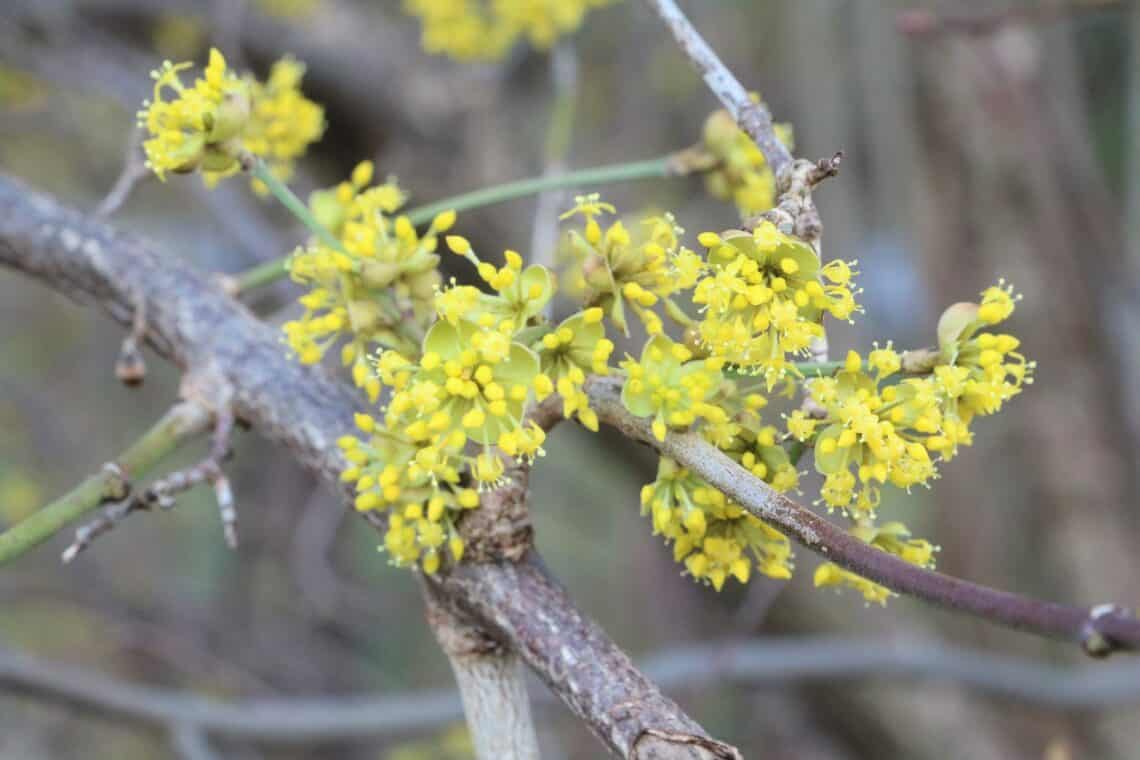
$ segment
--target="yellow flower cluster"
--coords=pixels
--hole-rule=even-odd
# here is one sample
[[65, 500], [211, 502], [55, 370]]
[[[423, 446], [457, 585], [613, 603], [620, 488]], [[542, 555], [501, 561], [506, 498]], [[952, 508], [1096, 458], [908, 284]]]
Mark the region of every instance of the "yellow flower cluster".
[[[471, 262], [490, 292], [470, 285], [435, 286], [429, 300], [432, 312], [425, 319], [412, 303], [408, 307], [412, 322], [432, 323], [420, 345], [381, 351], [373, 372], [363, 363], [364, 383], [375, 399], [383, 386], [391, 391], [382, 420], [365, 417], [357, 425], [371, 437], [364, 442], [350, 436], [341, 443], [352, 466], [344, 477], [357, 485], [357, 509], [384, 509], [391, 514], [384, 546], [398, 565], [419, 564], [428, 574], [438, 571], [446, 551], [457, 562], [465, 548], [455, 526], [462, 510], [478, 506], [480, 492], [502, 485], [510, 458], [529, 463], [542, 454], [545, 432], [525, 416], [529, 403], [556, 391], [562, 396], [564, 416], [575, 415], [586, 427], [597, 430], [598, 421], [582, 390], [587, 373], [606, 374], [613, 343], [606, 339], [601, 308], [585, 309], [553, 328], [540, 315], [555, 291], [552, 274], [543, 266], [524, 267], [520, 254], [507, 250], [502, 268], [480, 260], [465, 237], [449, 234], [446, 247]], [[366, 178], [355, 176], [351, 182], [314, 204], [332, 229], [338, 229], [348, 252], [358, 252], [354, 204], [364, 203]], [[438, 216], [417, 251], [426, 251], [433, 259], [422, 271], [437, 277], [434, 236], [452, 226], [454, 213]], [[390, 335], [365, 335], [366, 339], [391, 347], [395, 344]], [[381, 285], [397, 295], [397, 306], [404, 306], [396, 279]], [[397, 264], [409, 262], [416, 254], [405, 251], [390, 258]], [[360, 326], [349, 326], [354, 342], [360, 340]], [[349, 354], [355, 359], [364, 353], [355, 348]]]
[[654, 534], [660, 534], [673, 544], [674, 561], [684, 563], [686, 571], [695, 580], [711, 584], [718, 592], [730, 576], [742, 583], [748, 582], [753, 569], [768, 577], [786, 579], [791, 577], [791, 548], [787, 538], [767, 524], [744, 510], [699, 478], [670, 459], [662, 458], [659, 463], [657, 480], [643, 487], [641, 493], [642, 514], [651, 516]]
[[262, 157], [277, 176], [288, 177], [294, 161], [324, 131], [323, 109], [302, 95], [299, 88], [304, 67], [288, 57], [274, 65], [269, 81], [262, 84], [251, 76], [239, 77], [227, 67], [223, 54], [212, 48], [203, 75], [188, 87], [182, 82], [181, 73], [193, 65], [189, 63], [173, 64], [167, 61], [151, 75], [155, 82], [152, 101], [145, 101], [138, 115], [139, 124], [150, 136], [143, 144], [148, 166], [162, 180], [168, 172], [187, 173], [200, 170], [209, 185], [240, 170], [244, 156]]
[[439, 236], [455, 224], [455, 212], [439, 213], [421, 236], [406, 215], [394, 215], [404, 202], [404, 195], [392, 181], [370, 187], [373, 175], [372, 163], [364, 161], [353, 170], [350, 180], [330, 189], [314, 193], [310, 200], [311, 212], [340, 243], [336, 248], [317, 240], [293, 253], [287, 265], [293, 279], [311, 288], [300, 300], [306, 311], [300, 318], [284, 324], [287, 343], [303, 363], [316, 363], [341, 336], [349, 337], [340, 353], [344, 366], [351, 366], [355, 383], [367, 388], [374, 401], [379, 394], [379, 385], [367, 364], [368, 353], [379, 346], [418, 350], [401, 331], [410, 315], [413, 323], [424, 323], [434, 315], [433, 301], [439, 285], [437, 245]]
[[567, 237], [569, 250], [574, 262], [570, 277], [572, 289], [583, 292], [583, 299], [587, 304], [601, 307], [619, 329], [628, 336], [627, 308], [633, 311], [650, 335], [660, 334], [665, 326], [653, 307], [661, 303], [674, 321], [687, 326], [692, 322], [670, 296], [693, 286], [702, 264], [698, 256], [679, 242], [684, 230], [679, 227], [671, 214], [646, 217], [630, 232], [620, 219], [603, 230], [596, 217], [616, 213], [613, 206], [600, 200], [597, 194], [576, 197], [574, 208], [560, 216], [563, 220], [579, 215], [586, 219], [583, 231], [571, 230]]
[[704, 310], [698, 329], [699, 339], [708, 352], [742, 368], [766, 376], [771, 387], [789, 368], [787, 356], [805, 353], [813, 340], [823, 336], [822, 318], [826, 314], [848, 321], [858, 309], [851, 286], [853, 264], [836, 259], [823, 266], [811, 246], [778, 230], [770, 221], [762, 220], [751, 232], [732, 230], [719, 234], [707, 231], [699, 236], [700, 243], [708, 249], [708, 262], [695, 286], [692, 301]]
[[[763, 154], [751, 138], [738, 127], [730, 114], [723, 109], [710, 114], [705, 123], [700, 148], [709, 155], [715, 167], [705, 175], [706, 187], [713, 197], [733, 202], [743, 217], [747, 218], [773, 207], [775, 190], [775, 178]], [[794, 141], [791, 125], [777, 124], [775, 128], [778, 139], [791, 149]]]
[[[273, 63], [267, 81], [262, 83], [250, 78], [249, 82], [252, 104], [251, 118], [242, 136], [243, 145], [248, 152], [265, 159], [271, 172], [281, 181], [287, 181], [292, 177], [295, 160], [304, 154], [308, 146], [320, 138], [324, 130], [324, 113], [320, 106], [304, 97], [299, 87], [305, 72], [305, 66], [290, 56]], [[261, 195], [268, 191], [261, 182], [254, 180], [253, 187]]]
[[712, 402], [722, 383], [722, 360], [713, 358], [694, 361], [691, 350], [663, 335], [655, 335], [646, 343], [639, 361], [628, 359], [621, 364], [627, 375], [622, 392], [622, 402], [631, 413], [639, 417], [653, 417], [652, 430], [657, 440], [664, 441], [669, 427], [686, 429], [702, 418], [714, 424], [723, 424], [729, 420], [724, 408]]
[[548, 49], [561, 36], [577, 30], [588, 10], [608, 4], [614, 0], [405, 0], [404, 6], [407, 13], [420, 18], [423, 24], [422, 45], [428, 53], [444, 53], [459, 61], [494, 60], [503, 58], [518, 40], [524, 38], [535, 48]]
[[1015, 299], [1009, 286], [999, 285], [985, 290], [981, 304], [957, 304], [946, 311], [940, 321], [941, 346], [938, 361], [927, 376], [898, 379], [902, 358], [889, 346], [871, 351], [865, 360], [852, 350], [837, 375], [815, 379], [808, 385], [813, 401], [826, 412], [822, 419], [812, 418], [799, 410], [788, 417], [789, 435], [801, 441], [815, 443], [815, 469], [826, 477], [820, 494], [826, 505], [862, 514], [873, 512], [879, 503], [881, 485], [887, 483], [906, 489], [938, 477], [934, 456], [949, 461], [960, 446], [972, 443], [971, 422], [976, 416], [995, 413], [1031, 379], [1034, 364], [1015, 351], [1020, 343], [1012, 335], [987, 332], [982, 329], [1005, 320], [1013, 311]]
[[[890, 522], [878, 527], [868, 524], [857, 525], [850, 530], [851, 535], [881, 550], [895, 555], [910, 563], [923, 567], [933, 567], [933, 554], [939, 549], [925, 540], [911, 538], [909, 531], [902, 522]], [[814, 575], [813, 582], [816, 587], [847, 587], [863, 595], [867, 602], [885, 605], [887, 599], [894, 595], [890, 590], [865, 578], [840, 567], [831, 561], [820, 565]]]
[[608, 360], [614, 349], [614, 343], [606, 338], [603, 323], [604, 312], [601, 308], [591, 307], [564, 320], [557, 328], [542, 336], [539, 351], [542, 373], [536, 380], [536, 394], [541, 402], [550, 392], [557, 392], [563, 401], [563, 416], [569, 419], [573, 415], [589, 430], [598, 431], [598, 416], [588, 405], [588, 399], [583, 389], [587, 374], [605, 375], [609, 373]]

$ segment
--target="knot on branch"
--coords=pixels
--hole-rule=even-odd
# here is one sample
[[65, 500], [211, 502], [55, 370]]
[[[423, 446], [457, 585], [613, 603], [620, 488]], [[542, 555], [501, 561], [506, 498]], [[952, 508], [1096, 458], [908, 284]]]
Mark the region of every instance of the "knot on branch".
[[802, 159], [796, 159], [779, 173], [777, 180], [777, 202], [773, 208], [750, 220], [746, 226], [753, 228], [762, 220], [769, 220], [783, 233], [795, 236], [810, 244], [819, 253], [823, 226], [812, 197], [812, 191], [822, 180], [837, 175], [843, 154], [839, 152], [832, 157], [814, 162]]
[[1123, 619], [1127, 621], [1135, 622], [1135, 618], [1129, 609], [1113, 603], [1104, 603], [1091, 608], [1087, 619], [1082, 626], [1080, 632], [1082, 648], [1087, 655], [1096, 658], [1105, 658], [1117, 651], [1131, 649], [1130, 643], [1114, 637], [1111, 630], [1112, 623]]
[[507, 469], [505, 475], [507, 482], [500, 487], [483, 495], [479, 508], [466, 513], [457, 527], [466, 547], [464, 561], [479, 563], [506, 561], [517, 562], [523, 558], [533, 544], [533, 528], [529, 517], [528, 494], [529, 466], [517, 463]]
[[446, 600], [430, 582], [426, 583], [427, 592], [424, 596], [426, 620], [441, 648], [451, 660], [505, 653], [507, 649], [503, 643], [487, 634], [482, 627], [472, 624], [451, 609]]

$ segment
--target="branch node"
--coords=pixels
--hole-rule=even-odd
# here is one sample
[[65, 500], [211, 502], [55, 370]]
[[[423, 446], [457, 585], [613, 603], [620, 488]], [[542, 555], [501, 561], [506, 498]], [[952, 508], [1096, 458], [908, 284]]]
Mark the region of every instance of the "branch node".
[[[229, 440], [235, 424], [234, 413], [226, 400], [212, 414], [211, 446], [206, 456], [197, 464], [162, 477], [140, 492], [135, 492], [122, 468], [114, 463], [106, 464], [104, 470], [108, 473], [104, 502], [113, 502], [96, 517], [76, 530], [74, 539], [61, 555], [63, 563], [70, 563], [99, 536], [115, 528], [134, 511], [169, 510], [176, 505], [176, 495], [207, 482], [213, 487], [222, 523], [225, 542], [231, 549], [238, 546], [237, 517], [231, 485], [220, 465], [229, 452]], [[192, 405], [204, 412], [198, 401], [186, 401], [187, 405]], [[201, 383], [192, 386], [201, 388]]]
[[1115, 640], [1107, 633], [1101, 630], [1101, 622], [1105, 617], [1124, 616], [1132, 616], [1131, 611], [1114, 603], [1103, 603], [1091, 608], [1087, 619], [1081, 627], [1081, 646], [1084, 652], [1091, 657], [1100, 659], [1108, 656], [1117, 651], [1126, 648], [1122, 643]]
[[814, 172], [810, 172], [807, 176], [808, 183], [813, 187], [819, 184], [824, 180], [838, 175], [841, 164], [844, 157], [844, 151], [839, 150], [832, 157], [820, 159], [816, 163]]

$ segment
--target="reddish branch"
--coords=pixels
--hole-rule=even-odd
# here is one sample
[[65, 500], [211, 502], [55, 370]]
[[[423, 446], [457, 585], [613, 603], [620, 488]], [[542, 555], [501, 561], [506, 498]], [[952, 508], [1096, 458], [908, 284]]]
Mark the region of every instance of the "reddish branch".
[[[1105, 656], [1116, 650], [1140, 650], [1140, 620], [1116, 604], [1099, 604], [1088, 610], [1040, 601], [953, 578], [912, 565], [897, 557], [871, 547], [770, 488], [696, 435], [672, 435], [659, 445], [651, 435], [648, 420], [633, 418], [620, 402], [620, 385], [612, 380], [594, 378], [588, 392], [599, 417], [622, 430], [627, 435], [650, 444], [687, 467], [746, 508], [776, 526], [803, 545], [847, 569], [896, 591], [1018, 629], [1077, 642], [1092, 656]], [[793, 160], [787, 148], [776, 138], [770, 113], [750, 98], [747, 92], [672, 0], [646, 0], [669, 27], [678, 45], [718, 98], [735, 117], [739, 127], [755, 141], [779, 178], [776, 208], [766, 214], [780, 227], [817, 246], [823, 227], [811, 198], [811, 190], [819, 181], [836, 173], [841, 155], [814, 165], [802, 160]]]
[[1078, 643], [1092, 656], [1106, 656], [1115, 650], [1140, 650], [1140, 621], [1117, 605], [1105, 604], [1086, 609], [1041, 601], [944, 575], [912, 564], [857, 539], [840, 528], [775, 491], [696, 434], [670, 434], [663, 443], [655, 440], [648, 419], [633, 417], [620, 401], [620, 381], [610, 378], [592, 378], [586, 386], [590, 402], [601, 420], [619, 429], [624, 435], [651, 445], [689, 469], [760, 518], [773, 525], [810, 550], [843, 567], [902, 594], [914, 596], [947, 608], [960, 611], [1012, 628]]

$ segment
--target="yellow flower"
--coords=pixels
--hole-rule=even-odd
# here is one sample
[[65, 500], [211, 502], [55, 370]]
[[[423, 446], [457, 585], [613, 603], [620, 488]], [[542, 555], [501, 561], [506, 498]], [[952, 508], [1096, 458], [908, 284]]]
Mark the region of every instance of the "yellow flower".
[[587, 10], [607, 4], [614, 0], [405, 0], [404, 6], [407, 13], [419, 17], [423, 24], [422, 43], [425, 50], [431, 53], [444, 53], [459, 61], [492, 60], [503, 58], [518, 39], [524, 38], [537, 49], [549, 49], [560, 36], [577, 30]]
[[314, 212], [341, 241], [338, 249], [316, 240], [293, 254], [286, 263], [292, 279], [312, 289], [299, 300], [305, 311], [301, 317], [283, 325], [287, 342], [303, 363], [319, 362], [326, 351], [345, 335], [351, 339], [342, 349], [342, 363], [352, 367], [356, 385], [364, 386], [374, 377], [367, 365], [368, 356], [377, 346], [410, 348], [396, 329], [410, 314], [416, 324], [426, 323], [434, 312], [434, 301], [439, 284], [437, 247], [439, 235], [454, 222], [454, 213], [438, 215], [421, 236], [404, 216], [392, 216], [404, 201], [404, 195], [392, 180], [366, 189], [373, 172], [369, 161], [356, 166], [350, 181], [314, 194], [310, 202]]
[[[719, 110], [710, 115], [705, 123], [701, 147], [715, 163], [715, 168], [705, 174], [706, 187], [712, 196], [725, 200], [731, 200], [737, 207], [742, 217], [749, 217], [772, 207], [775, 193], [775, 179], [763, 154], [748, 135], [738, 128], [734, 119], [726, 110]], [[778, 138], [790, 149], [793, 145], [791, 125], [777, 124], [776, 131]], [[752, 98], [759, 102], [758, 95]]]
[[842, 262], [821, 267], [818, 257], [809, 245], [776, 229], [770, 221], [762, 221], [751, 233], [734, 229], [721, 234], [705, 232], [698, 239], [708, 248], [709, 272], [697, 282], [692, 301], [704, 309], [698, 332], [701, 341], [711, 354], [767, 376], [770, 388], [788, 368], [787, 355], [805, 353], [813, 339], [823, 336], [822, 320], [824, 313], [846, 320], [858, 309], [848, 282], [851, 268]]
[[[295, 160], [304, 154], [310, 144], [320, 139], [325, 127], [323, 108], [301, 94], [300, 85], [306, 66], [290, 57], [286, 57], [273, 64], [267, 82], [261, 83], [248, 76], [252, 102], [252, 113], [248, 124], [242, 135], [243, 146], [249, 152], [265, 159], [271, 172], [284, 183], [292, 177]], [[262, 183], [254, 181], [254, 189], [261, 194], [268, 192]]]
[[149, 167], [162, 180], [167, 172], [184, 173], [200, 170], [208, 185], [239, 171], [244, 157], [250, 155], [264, 158], [277, 176], [284, 178], [292, 172], [292, 161], [320, 136], [324, 126], [322, 109], [300, 94], [299, 87], [303, 66], [289, 58], [274, 65], [269, 81], [263, 84], [248, 76], [242, 79], [229, 69], [221, 53], [212, 48], [202, 77], [188, 88], [182, 81], [180, 73], [191, 67], [190, 63], [173, 64], [167, 61], [151, 75], [155, 80], [153, 100], [144, 102], [137, 119], [149, 136], [143, 145]]
[[573, 261], [569, 278], [585, 291], [583, 300], [589, 305], [601, 307], [619, 329], [628, 335], [627, 309], [632, 310], [645, 326], [650, 335], [660, 334], [664, 328], [661, 318], [652, 309], [663, 302], [667, 313], [674, 321], [687, 326], [692, 322], [669, 297], [680, 290], [692, 287], [701, 270], [700, 258], [680, 243], [683, 232], [671, 214], [646, 217], [631, 233], [620, 219], [604, 230], [595, 218], [615, 211], [612, 205], [601, 201], [597, 194], [576, 197], [576, 206], [559, 218], [566, 219], [580, 214], [587, 220], [583, 231], [573, 230], [568, 234], [568, 248]]
[[596, 431], [598, 427], [597, 415], [590, 408], [583, 387], [588, 373], [608, 375], [608, 359], [614, 349], [614, 344], [606, 338], [602, 320], [603, 314], [601, 308], [593, 307], [568, 318], [556, 328], [543, 336], [537, 344], [543, 380], [536, 384], [536, 395], [540, 400], [555, 389], [563, 399], [563, 416], [569, 418], [575, 414], [586, 428]]
[[[924, 567], [933, 567], [933, 554], [939, 549], [924, 540], [911, 538], [909, 530], [901, 522], [893, 522], [878, 526], [868, 523], [856, 525], [849, 531], [852, 535], [877, 548], [897, 556], [912, 564]], [[861, 593], [867, 602], [885, 605], [887, 600], [895, 594], [885, 587], [844, 569], [833, 563], [824, 563], [818, 567], [814, 575], [814, 586], [819, 587], [846, 587]]]
[[652, 430], [656, 440], [663, 441], [669, 428], [688, 428], [702, 417], [714, 423], [724, 421], [727, 416], [722, 408], [711, 403], [711, 399], [718, 392], [722, 379], [721, 368], [722, 362], [713, 359], [690, 361], [693, 355], [690, 350], [662, 335], [656, 335], [646, 343], [639, 361], [629, 359], [621, 364], [628, 375], [622, 391], [622, 402], [629, 411], [637, 417], [653, 417]]
[[754, 570], [771, 578], [786, 579], [791, 577], [791, 548], [787, 538], [736, 504], [670, 459], [661, 458], [657, 478], [654, 482], [643, 487], [641, 495], [642, 514], [651, 516], [654, 532], [673, 544], [674, 560], [685, 564], [686, 572], [695, 580], [709, 584], [719, 591], [730, 577], [746, 584]]

